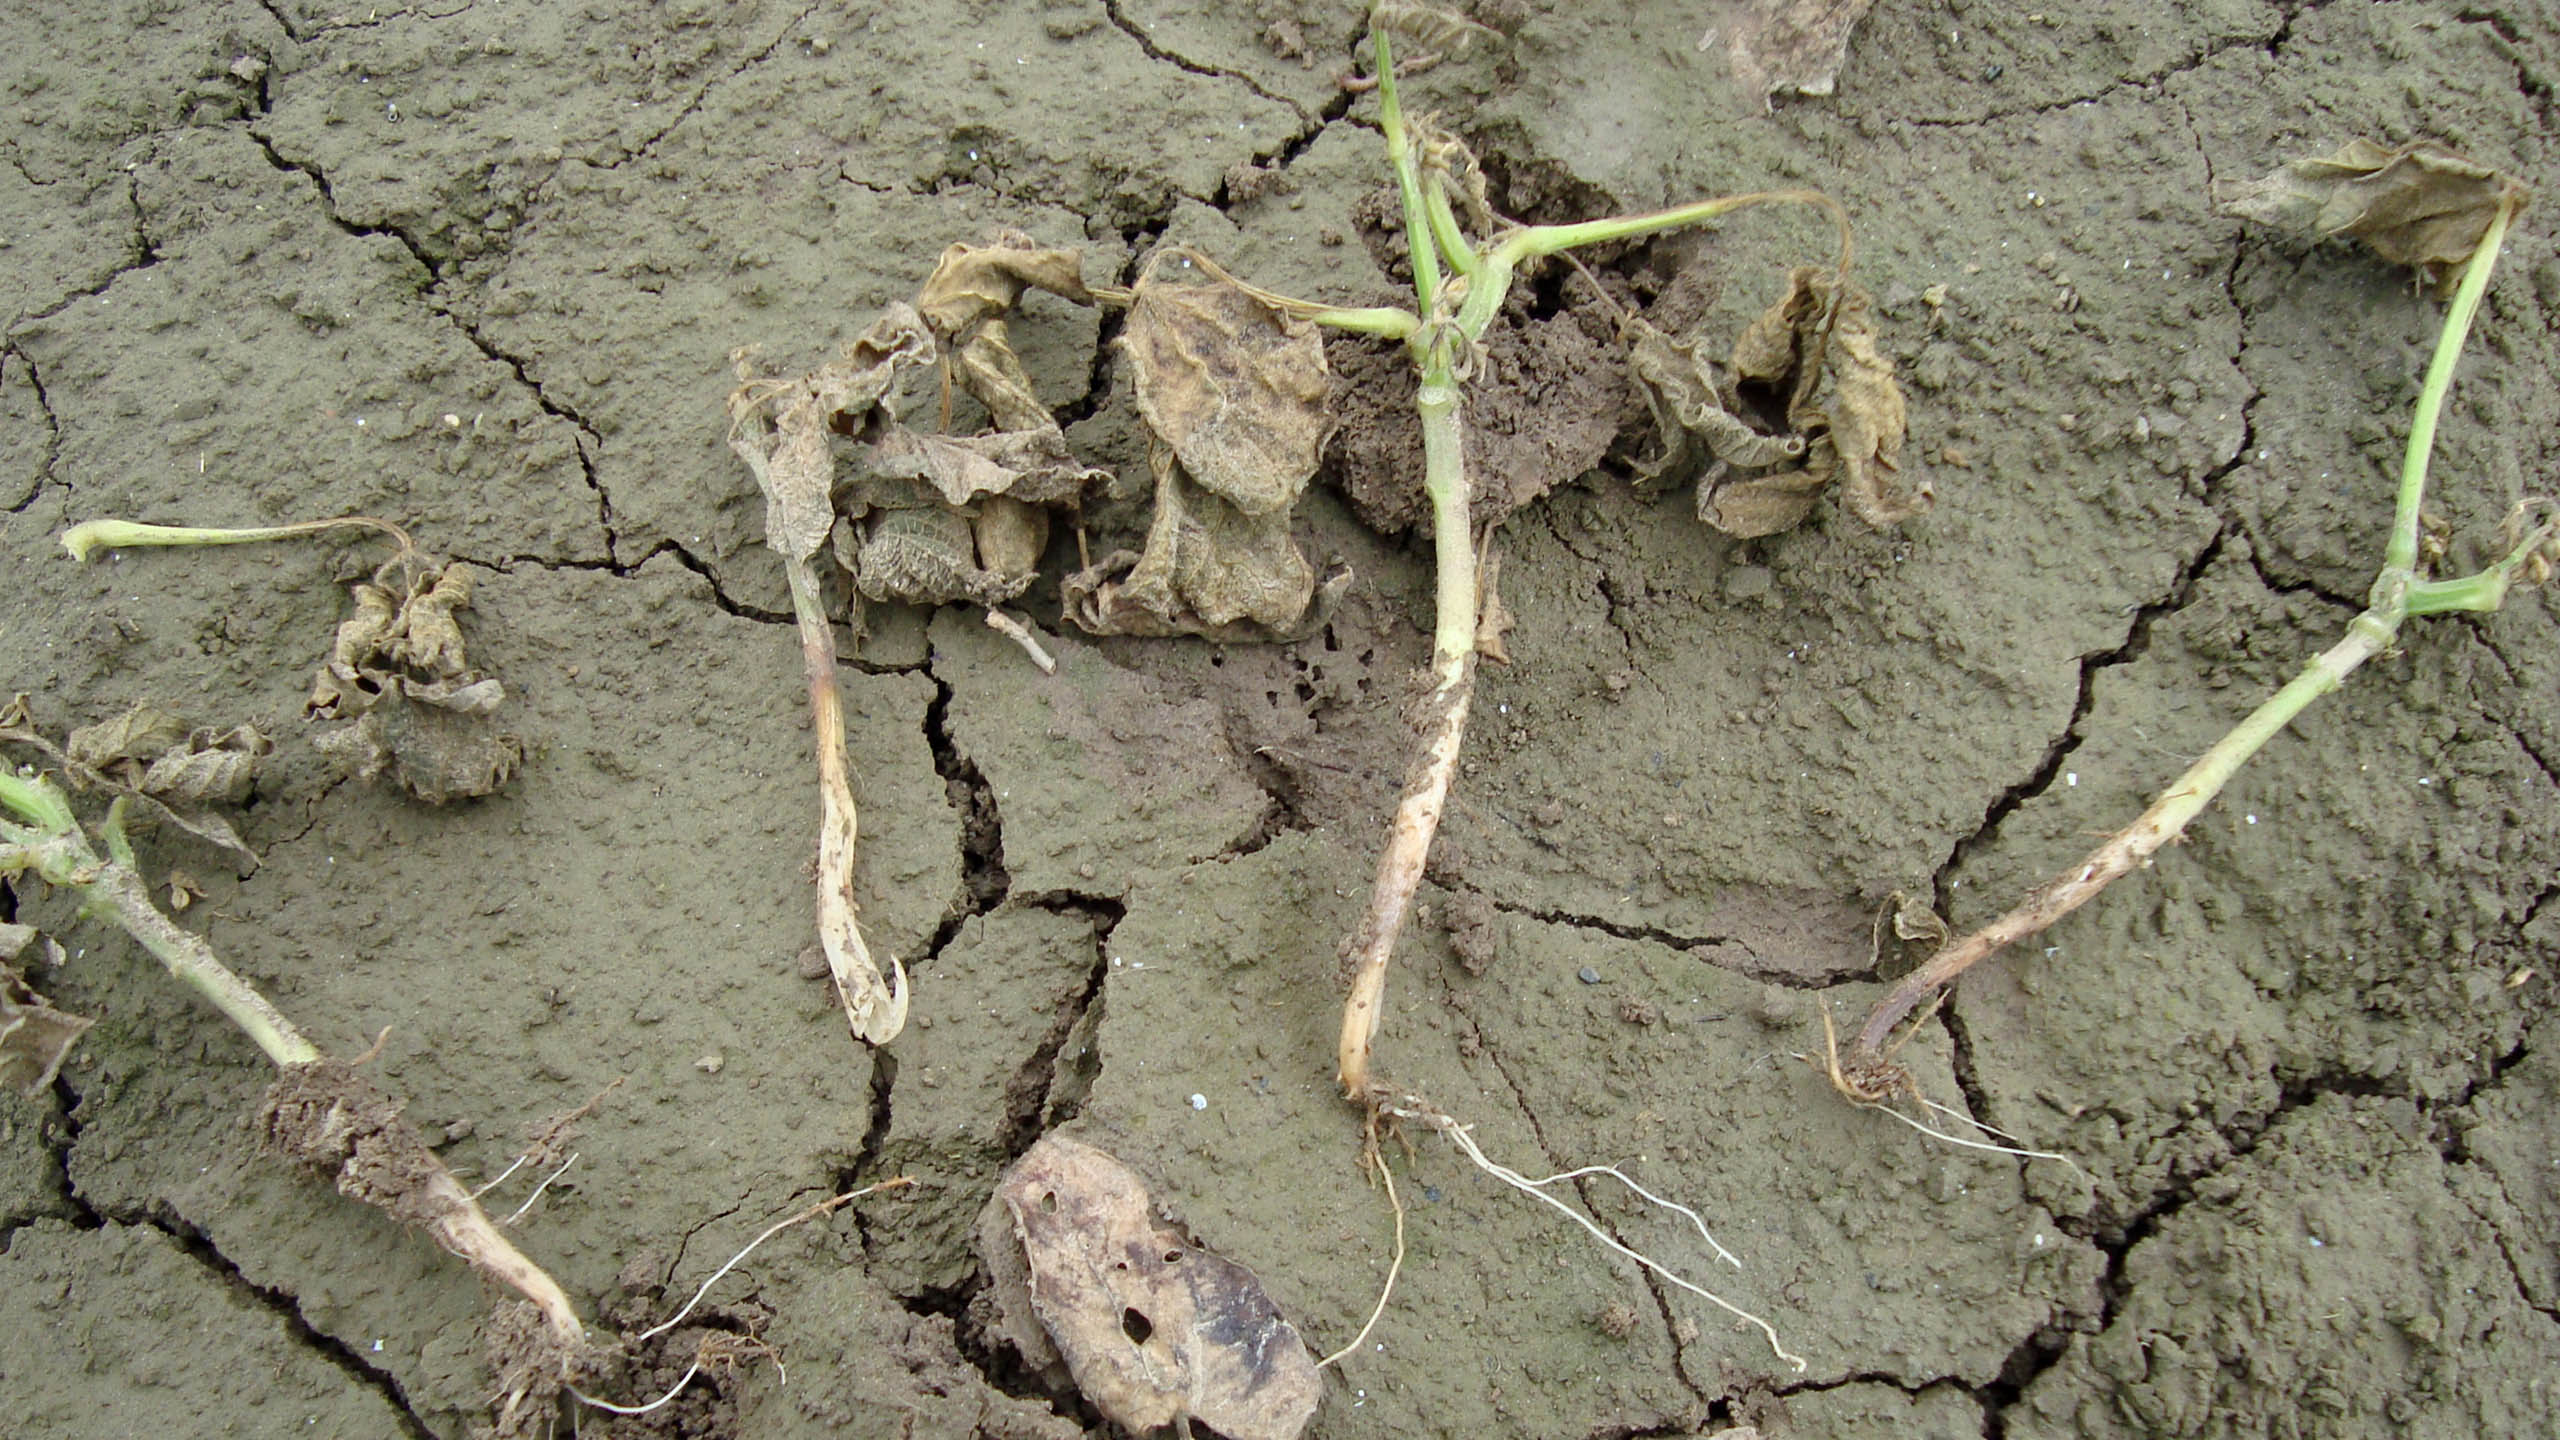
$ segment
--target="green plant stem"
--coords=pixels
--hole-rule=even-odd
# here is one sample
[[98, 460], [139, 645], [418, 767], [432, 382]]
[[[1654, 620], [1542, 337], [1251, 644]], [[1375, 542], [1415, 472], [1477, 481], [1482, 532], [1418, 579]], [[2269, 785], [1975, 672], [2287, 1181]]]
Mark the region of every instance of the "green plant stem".
[[1490, 248], [1458, 313], [1459, 326], [1472, 338], [1480, 338], [1499, 309], [1512, 276], [1521, 263], [1582, 246], [1636, 238], [1718, 218], [1743, 209], [1770, 204], [1801, 204], [1819, 207], [1833, 218], [1841, 242], [1836, 268], [1845, 276], [1854, 254], [1846, 214], [1830, 196], [1814, 190], [1784, 190], [1717, 197], [1653, 212], [1563, 225], [1528, 226], [1511, 232]]
[[1420, 238], [1430, 234], [1430, 223], [1415, 151], [1401, 112], [1390, 39], [1384, 27], [1372, 28], [1382, 128], [1397, 183], [1419, 311], [1428, 316], [1440, 296], [1441, 276], [1435, 245]]
[[2435, 434], [2467, 336], [2480, 305], [2512, 215], [2509, 206], [2497, 207], [2478, 247], [2466, 265], [2448, 312], [2412, 413], [2411, 428], [2401, 473], [2392, 531], [2387, 542], [2378, 586], [2395, 572], [2413, 572], [2417, 560], [2422, 506]]
[[1852, 1056], [1871, 1063], [1881, 1059], [1894, 1029], [1921, 1001], [1986, 956], [2044, 929], [2087, 902], [2115, 880], [2143, 864], [2209, 804], [2238, 769], [2314, 700], [2337, 689], [2349, 674], [2391, 642], [2398, 618], [2367, 611], [2350, 624], [2348, 634], [2233, 728], [2163, 792], [2132, 825], [2110, 837], [2076, 869], [2043, 884], [2005, 915], [1947, 947], [1901, 980], [1872, 1010], [1854, 1040]]
[[2498, 609], [2515, 574], [2549, 535], [2539, 529], [2489, 569], [2454, 580], [2427, 580], [2416, 574], [2418, 520], [2435, 430], [2461, 351], [2504, 238], [2511, 212], [2501, 208], [2469, 261], [2447, 315], [2413, 415], [2411, 437], [2401, 476], [2393, 528], [2365, 611], [2350, 622], [2347, 634], [2232, 729], [2159, 796], [2131, 826], [2111, 836], [2075, 870], [2045, 882], [2004, 915], [1947, 946], [1893, 987], [1870, 1012], [1854, 1038], [1846, 1067], [1853, 1093], [1872, 1100], [1896, 1085], [1886, 1054], [1893, 1031], [1920, 1003], [1986, 956], [2049, 927], [2176, 838], [2245, 763], [2313, 701], [2335, 690], [2360, 665], [2392, 644], [2410, 615]]
[[138, 870], [122, 858], [100, 858], [73, 820], [67, 801], [47, 782], [12, 776], [0, 789], [0, 802], [35, 821], [42, 833], [18, 843], [5, 868], [29, 868], [49, 884], [78, 893], [82, 912], [112, 920], [163, 962], [171, 973], [211, 1001], [279, 1067], [317, 1062], [322, 1053], [254, 987], [223, 965], [206, 941], [177, 925], [156, 907]]

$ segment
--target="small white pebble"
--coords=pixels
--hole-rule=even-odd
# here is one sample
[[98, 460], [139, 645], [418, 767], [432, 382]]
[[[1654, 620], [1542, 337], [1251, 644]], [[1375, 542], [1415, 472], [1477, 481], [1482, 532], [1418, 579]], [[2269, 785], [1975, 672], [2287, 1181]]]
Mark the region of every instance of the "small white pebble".
[[1205, 1111], [1208, 1104], [1207, 1097], [1203, 1094], [1194, 1092], [1189, 1098], [1190, 1107], [1196, 1111]]
[[2253, 826], [2258, 823], [2258, 817], [2253, 813], [2245, 815], [2246, 823]]
[[706, 1074], [716, 1075], [722, 1071], [725, 1066], [725, 1056], [715, 1052], [701, 1057], [694, 1062], [694, 1068]]
[[2076, 787], [2078, 780], [2076, 772], [2066, 772], [2066, 783], [2067, 787]]

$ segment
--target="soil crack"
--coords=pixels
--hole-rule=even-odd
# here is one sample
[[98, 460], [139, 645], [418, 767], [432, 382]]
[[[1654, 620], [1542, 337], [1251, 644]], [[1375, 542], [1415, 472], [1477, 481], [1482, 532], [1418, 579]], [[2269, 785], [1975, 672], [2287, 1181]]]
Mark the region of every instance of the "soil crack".
[[1288, 107], [1305, 124], [1320, 127], [1320, 121], [1298, 103], [1268, 90], [1250, 76], [1241, 72], [1189, 59], [1160, 46], [1146, 32], [1145, 28], [1127, 17], [1122, 11], [1121, 0], [1103, 0], [1103, 7], [1112, 24], [1132, 41], [1150, 60], [1173, 65], [1187, 73], [1238, 83], [1263, 101]]

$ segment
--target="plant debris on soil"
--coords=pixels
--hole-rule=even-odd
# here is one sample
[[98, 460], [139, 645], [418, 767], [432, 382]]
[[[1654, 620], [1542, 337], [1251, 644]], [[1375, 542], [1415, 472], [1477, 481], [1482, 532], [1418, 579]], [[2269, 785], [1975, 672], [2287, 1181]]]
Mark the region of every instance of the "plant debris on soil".
[[[1337, 959], [1406, 767], [1433, 586], [1407, 355], [1317, 334], [1182, 258], [1327, 306], [1411, 296], [1365, 243], [1386, 177], [1354, 4], [1094, 1], [870, 14], [759, 1], [590, 7], [572, 27], [527, 0], [366, 11], [217, 3], [2, 20], [0, 146], [0, 689], [89, 758], [11, 751], [104, 805], [186, 818], [133, 832], [148, 889], [335, 1055], [357, 1055], [422, 1145], [608, 1338], [669, 1315], [761, 1224], [899, 1174], [916, 1180], [775, 1235], [677, 1327], [579, 1386], [645, 1416], [581, 1409], [580, 1434], [1102, 1436], [1174, 1412], [1227, 1432], [1200, 1376], [1108, 1403], [998, 1289], [1033, 1272], [998, 1186], [1027, 1157], [1087, 1146], [1144, 1181], [1112, 1223], [1233, 1270], [1318, 1354], [1362, 1333], [1394, 1255], [1395, 1221], [1334, 1082]], [[1825, 1013], [1853, 1024], [1928, 947], [1895, 940], [1905, 910], [1970, 930], [2130, 813], [2360, 610], [2462, 210], [2459, 153], [2500, 175], [2553, 174], [2549, 18], [2377, 6], [1817, 6], [1798, 80], [1738, 76], [1723, 6], [1479, 4], [1401, 80], [1403, 105], [1481, 159], [1484, 215], [1555, 224], [1753, 187], [1819, 189], [1856, 225], [1846, 286], [1820, 219], [1763, 211], [1524, 276], [1473, 357], [1466, 412], [1507, 618], [1385, 1002], [1395, 1075], [1528, 1177], [1598, 1160], [1708, 1218], [1743, 1267], [1610, 1183], [1551, 1194], [1782, 1331], [1805, 1369], [1422, 1134], [1386, 1135], [1407, 1256], [1376, 1328], [1324, 1371], [1303, 1434], [1965, 1436], [2538, 1434], [2560, 1358], [2554, 977], [2560, 975], [2560, 634], [2549, 589], [2424, 627], [2286, 730], [2132, 883], [1975, 969], [1894, 1057], [1921, 1093], [2073, 1165], [1945, 1146], [1837, 1099], [1822, 1068]], [[35, 929], [0, 977], [0, 1429], [32, 1439], [215, 1428], [470, 1436], [533, 1374], [494, 1288], [419, 1234], [262, 1154], [253, 1118], [275, 1069], [144, 951], [23, 875], [0, 889], [0, 925]], [[2479, 569], [2502, 516], [2560, 476], [2560, 250], [2533, 208], [2511, 233], [2437, 442], [2439, 573]], [[785, 549], [808, 566], [861, 830], [839, 894], [913, 985], [896, 1039], [860, 1044], [812, 924], [809, 694]], [[904, 307], [930, 339], [873, 398], [791, 432], [824, 463], [770, 548], [767, 495], [721, 433], [739, 346], [778, 398]], [[308, 515], [393, 515], [449, 558], [412, 578], [328, 544], [60, 554], [66, 525], [99, 514], [250, 527]], [[515, 1169], [528, 1132], [628, 1075], [553, 1164]], [[1187, 327], [1256, 337], [1253, 375], [1202, 370]], [[1155, 1274], [1145, 1339], [1093, 1308], [1098, 1346], [1172, 1345]], [[2305, 220], [2298, 239], [2220, 211], [2235, 190]], [[1051, 673], [983, 619], [996, 602], [1049, 653]], [[1200, 556], [1245, 557], [1255, 582], [1229, 594]], [[300, 724], [321, 661], [340, 718]], [[435, 703], [498, 676], [495, 714]], [[2403, 235], [2398, 260], [2309, 243]], [[1890, 375], [1900, 412], [1843, 398]]]

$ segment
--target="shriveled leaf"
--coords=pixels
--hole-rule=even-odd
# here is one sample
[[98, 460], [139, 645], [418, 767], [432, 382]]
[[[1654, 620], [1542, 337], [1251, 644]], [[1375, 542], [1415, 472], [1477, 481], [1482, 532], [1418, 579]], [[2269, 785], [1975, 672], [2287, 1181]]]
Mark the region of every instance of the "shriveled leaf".
[[1331, 422], [1326, 405], [1329, 387], [1323, 343], [1312, 323], [1290, 315], [1201, 263], [1186, 246], [1158, 250], [1142, 271], [1119, 344], [1132, 366], [1139, 409], [1155, 438], [1170, 448], [1199, 486], [1250, 516], [1278, 514], [1293, 505], [1316, 469]]
[[92, 1020], [57, 1010], [27, 984], [13, 967], [0, 963], [0, 1083], [33, 1099], [47, 1093], [74, 1042], [93, 1024]]
[[2443, 292], [2479, 246], [2495, 213], [2522, 208], [2531, 194], [2521, 181], [2432, 142], [2416, 142], [2393, 149], [2359, 137], [2331, 155], [2288, 163], [2260, 180], [2219, 186], [2215, 199], [2228, 214], [2326, 239], [2346, 234], [2362, 240], [2385, 260], [2414, 267]]
[[[1876, 344], [1871, 305], [1863, 292], [1825, 267], [1799, 267], [1790, 272], [1786, 293], [1747, 325], [1735, 341], [1729, 371], [1696, 359], [1695, 348], [1658, 338], [1641, 321], [1633, 322], [1634, 364], [1661, 421], [1676, 423], [1717, 461], [1700, 483], [1698, 513], [1702, 521], [1737, 537], [1754, 538], [1791, 528], [1808, 517], [1822, 490], [1837, 479], [1847, 508], [1871, 526], [1888, 527], [1923, 512], [1935, 497], [1926, 476], [1904, 464], [1908, 412], [1891, 361]], [[1744, 384], [1783, 398], [1786, 432], [1774, 435], [1758, 431], [1735, 412]]]
[[805, 559], [825, 544], [833, 523], [832, 492], [835, 466], [828, 433], [838, 422], [855, 431], [893, 389], [902, 370], [934, 361], [940, 351], [915, 308], [894, 303], [841, 357], [794, 381], [757, 376], [745, 351], [733, 356], [741, 382], [730, 398], [730, 444], [755, 476], [766, 498], [766, 544], [787, 559]]
[[1720, 482], [1702, 481], [1697, 493], [1697, 518], [1726, 534], [1742, 539], [1757, 538], [1791, 529], [1805, 521], [1830, 479], [1828, 472], [1796, 469], [1771, 475], [1735, 477]]
[[916, 299], [915, 308], [938, 335], [948, 339], [1012, 310], [1027, 287], [1043, 289], [1082, 306], [1095, 303], [1081, 276], [1081, 251], [1067, 248], [1043, 248], [1022, 232], [1004, 230], [987, 245], [955, 244], [945, 249]]
[[1717, 460], [1755, 471], [1801, 459], [1806, 445], [1802, 435], [1762, 433], [1733, 411], [1730, 377], [1719, 374], [1714, 364], [1638, 317], [1627, 321], [1631, 367], [1654, 415], [1661, 444], [1659, 455], [1637, 462], [1648, 479], [1660, 479], [1682, 469], [1700, 446]]
[[876, 502], [873, 479], [923, 481], [944, 504], [957, 508], [991, 495], [1042, 505], [1074, 502], [1089, 485], [1108, 481], [1108, 472], [1082, 464], [1068, 451], [1063, 435], [1052, 423], [1045, 428], [960, 437], [917, 433], [900, 426], [886, 430], [865, 457], [870, 474], [855, 483], [847, 509], [854, 510]]
[[359, 779], [372, 780], [387, 773], [416, 799], [435, 806], [494, 793], [510, 779], [526, 757], [522, 739], [501, 730], [491, 715], [461, 712], [410, 700], [403, 687], [387, 693], [382, 700], [351, 723], [317, 736], [313, 745]]
[[71, 761], [101, 773], [129, 769], [137, 780], [144, 766], [170, 748], [184, 744], [188, 727], [177, 717], [146, 700], [136, 702], [123, 713], [111, 719], [70, 731], [65, 746]]
[[1321, 624], [1351, 576], [1339, 569], [1318, 585], [1316, 574], [1289, 535], [1290, 511], [1252, 515], [1193, 483], [1177, 459], [1160, 448], [1150, 452], [1157, 474], [1155, 508], [1144, 553], [1117, 552], [1063, 582], [1067, 617], [1090, 633], [1105, 635], [1195, 635], [1231, 641], [1291, 639]]
[[979, 565], [971, 519], [960, 512], [929, 504], [921, 506], [877, 509], [862, 521], [849, 521], [838, 531], [837, 558], [867, 598], [930, 605], [960, 601], [989, 606], [1013, 599], [1035, 578], [1029, 567], [1008, 574]]
[[1844, 502], [1866, 524], [1885, 529], [1924, 512], [1934, 501], [1934, 488], [1924, 473], [1904, 467], [1903, 451], [1907, 433], [1907, 409], [1891, 361], [1876, 346], [1871, 305], [1863, 292], [1849, 286], [1836, 306], [1827, 349], [1833, 389], [1827, 405], [1828, 445], [1837, 457]]
[[426, 677], [447, 678], [465, 673], [468, 664], [455, 611], [469, 606], [473, 589], [472, 573], [463, 566], [447, 565], [424, 592], [414, 593], [400, 609], [395, 634], [387, 647], [390, 660]]
[[329, 718], [360, 712], [369, 705], [377, 692], [363, 674], [366, 667], [378, 664], [386, 649], [386, 639], [398, 620], [398, 602], [388, 587], [361, 581], [350, 588], [356, 612], [335, 630], [330, 658], [316, 675], [304, 714]]
[[1146, 1188], [1134, 1173], [1102, 1151], [1052, 1132], [1025, 1154], [998, 1186], [1029, 1267], [1032, 1304], [1083, 1393], [1108, 1419], [1139, 1433], [1198, 1419], [1232, 1440], [1291, 1440], [1303, 1430], [1321, 1398], [1321, 1380], [1294, 1327], [1280, 1316], [1250, 1270], [1194, 1246], [1157, 1219]]
[[1874, 0], [1737, 0], [1723, 12], [1726, 48], [1735, 77], [1748, 94], [1758, 98], [1763, 109], [1771, 108], [1768, 97], [1784, 90], [1823, 97], [1832, 94], [1852, 31], [1872, 6]]
[[233, 805], [245, 800], [253, 782], [257, 761], [273, 749], [272, 743], [254, 727], [243, 725], [222, 732], [203, 726], [153, 760], [138, 782], [143, 793], [179, 805]]

